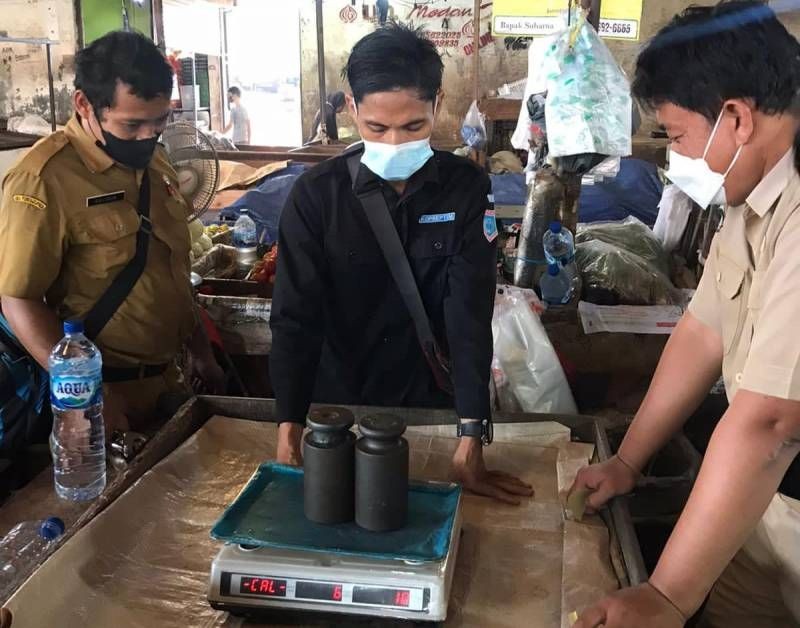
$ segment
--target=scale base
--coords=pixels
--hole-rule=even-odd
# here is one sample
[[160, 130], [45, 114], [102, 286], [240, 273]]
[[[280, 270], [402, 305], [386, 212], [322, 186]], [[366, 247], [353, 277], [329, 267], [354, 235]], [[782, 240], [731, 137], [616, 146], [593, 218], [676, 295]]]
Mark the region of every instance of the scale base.
[[207, 600], [213, 608], [248, 617], [259, 618], [279, 614], [283, 623], [296, 623], [285, 619], [303, 617], [306, 624], [330, 625], [333, 616], [347, 618], [350, 623], [375, 625], [376, 619], [392, 620], [387, 626], [402, 620], [410, 625], [433, 625], [445, 621], [460, 541], [462, 520], [461, 501], [459, 496], [446, 556], [441, 560], [433, 562], [410, 562], [396, 559], [343, 555], [334, 551], [322, 552], [261, 547], [250, 548], [229, 544], [223, 545], [212, 564]]

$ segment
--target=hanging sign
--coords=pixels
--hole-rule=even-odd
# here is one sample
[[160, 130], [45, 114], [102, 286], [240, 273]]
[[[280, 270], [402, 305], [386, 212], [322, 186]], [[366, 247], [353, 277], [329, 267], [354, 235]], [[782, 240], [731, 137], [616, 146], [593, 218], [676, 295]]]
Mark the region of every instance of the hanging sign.
[[[563, 23], [562, 13], [567, 10], [569, 0], [494, 0], [492, 20], [492, 33], [495, 37], [506, 36], [522, 37], [527, 36], [542, 36], [554, 34], [560, 29]], [[598, 31], [601, 37], [635, 41], [639, 40], [643, 0], [603, 0], [601, 6], [601, 16]]]

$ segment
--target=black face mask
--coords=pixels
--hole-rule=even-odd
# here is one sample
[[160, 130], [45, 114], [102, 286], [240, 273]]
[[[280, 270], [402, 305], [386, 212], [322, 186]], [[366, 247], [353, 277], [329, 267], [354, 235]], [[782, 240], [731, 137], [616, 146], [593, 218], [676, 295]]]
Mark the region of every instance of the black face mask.
[[106, 143], [104, 146], [99, 140], [96, 144], [118, 163], [134, 169], [144, 169], [149, 165], [157, 145], [158, 141], [158, 136], [142, 140], [123, 140], [101, 128], [103, 136]]

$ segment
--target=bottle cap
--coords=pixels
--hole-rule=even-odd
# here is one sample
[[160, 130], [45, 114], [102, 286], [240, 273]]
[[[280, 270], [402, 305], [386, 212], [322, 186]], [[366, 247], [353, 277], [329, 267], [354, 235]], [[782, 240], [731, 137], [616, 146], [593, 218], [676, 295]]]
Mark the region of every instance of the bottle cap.
[[84, 332], [84, 325], [82, 321], [78, 320], [68, 320], [64, 321], [63, 328], [65, 334], [78, 334]]
[[65, 530], [65, 524], [59, 517], [50, 517], [43, 521], [40, 527], [39, 532], [40, 537], [50, 541], [54, 540], [63, 534]]
[[560, 222], [561, 221], [552, 221], [549, 226], [550, 231], [555, 234], [559, 234], [562, 230], [562, 226]]
[[557, 264], [549, 264], [548, 267], [548, 273], [549, 275], [554, 277], [558, 275], [560, 271], [559, 269], [559, 265]]
[[249, 213], [249, 209], [247, 208], [241, 208], [239, 211], [241, 216], [246, 214]]

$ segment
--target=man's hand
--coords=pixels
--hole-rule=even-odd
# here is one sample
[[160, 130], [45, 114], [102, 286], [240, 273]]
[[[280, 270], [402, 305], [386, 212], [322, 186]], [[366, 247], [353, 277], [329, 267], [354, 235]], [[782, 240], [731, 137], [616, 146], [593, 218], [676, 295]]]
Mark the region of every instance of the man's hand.
[[648, 582], [636, 587], [621, 590], [605, 598], [594, 606], [586, 610], [572, 628], [681, 628], [685, 625], [686, 619], [681, 611]]
[[586, 489], [591, 492], [586, 501], [587, 512], [592, 513], [604, 506], [611, 498], [628, 493], [635, 487], [639, 474], [616, 455], [606, 461], [586, 467], [579, 471], [569, 493], [582, 489]]
[[214, 395], [223, 395], [227, 390], [227, 378], [224, 371], [217, 362], [213, 355], [205, 355], [201, 357], [195, 357], [192, 361], [192, 368], [193, 372], [191, 378], [192, 389], [197, 393], [206, 393]]
[[490, 471], [486, 468], [483, 455], [481, 442], [476, 438], [462, 437], [461, 441], [452, 461], [452, 471], [453, 479], [462, 485], [465, 489], [477, 494], [493, 498], [499, 501], [514, 505], [519, 505], [520, 501], [517, 496], [531, 497], [534, 492], [531, 486], [510, 474], [500, 471]]
[[278, 430], [278, 440], [276, 457], [276, 461], [281, 464], [285, 464], [295, 466], [303, 466], [301, 442], [303, 430], [303, 425], [298, 423], [284, 422], [279, 425]]

